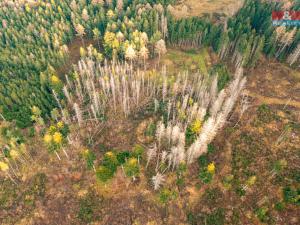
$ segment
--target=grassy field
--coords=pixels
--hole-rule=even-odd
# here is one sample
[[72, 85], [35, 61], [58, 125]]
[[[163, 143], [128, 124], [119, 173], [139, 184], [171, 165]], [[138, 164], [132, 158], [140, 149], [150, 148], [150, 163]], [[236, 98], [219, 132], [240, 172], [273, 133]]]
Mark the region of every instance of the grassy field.
[[194, 50], [194, 49], [182, 51], [183, 50], [173, 49], [169, 49], [166, 55], [162, 58], [161, 63], [162, 64], [167, 66], [167, 71], [172, 74], [177, 74], [179, 70], [180, 71], [188, 70], [194, 72], [199, 71], [207, 76], [209, 68], [212, 64], [211, 60], [212, 61], [207, 49], [203, 48], [205, 49], [198, 50]]
[[172, 10], [172, 14], [177, 18], [183, 18], [193, 16], [200, 16], [205, 14], [220, 13], [230, 16], [232, 16], [242, 5], [244, 1], [242, 0], [189, 0], [185, 0], [183, 1], [179, 1], [179, 3], [178, 4], [174, 6], [174, 10]]

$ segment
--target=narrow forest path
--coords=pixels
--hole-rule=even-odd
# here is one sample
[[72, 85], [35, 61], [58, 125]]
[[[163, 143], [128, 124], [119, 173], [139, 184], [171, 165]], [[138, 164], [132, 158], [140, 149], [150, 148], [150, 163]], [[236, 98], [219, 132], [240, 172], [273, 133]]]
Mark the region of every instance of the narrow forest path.
[[300, 101], [292, 100], [292, 98], [284, 98], [270, 97], [264, 96], [254, 92], [252, 92], [246, 89], [244, 92], [245, 95], [255, 98], [256, 105], [267, 104], [277, 105], [292, 106], [300, 109]]

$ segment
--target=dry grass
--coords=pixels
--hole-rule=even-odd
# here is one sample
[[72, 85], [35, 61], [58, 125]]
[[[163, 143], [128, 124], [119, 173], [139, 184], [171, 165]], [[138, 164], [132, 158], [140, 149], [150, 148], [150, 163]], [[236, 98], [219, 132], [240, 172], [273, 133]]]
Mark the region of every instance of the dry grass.
[[[162, 57], [160, 64], [162, 65], [166, 65], [167, 70], [168, 74], [177, 75], [179, 71], [190, 71], [195, 72], [199, 71], [204, 74], [206, 75], [208, 74], [208, 70], [213, 62], [209, 53], [208, 49], [204, 48], [199, 50], [200, 49], [194, 50], [196, 49], [183, 50], [174, 48], [170, 48], [167, 53], [167, 54]], [[150, 64], [151, 69], [157, 62], [152, 62]]]
[[241, 7], [244, 1], [245, 0], [182, 0], [184, 1], [179, 1], [179, 3], [178, 4], [174, 6], [174, 10], [172, 10], [172, 14], [177, 18], [184, 18], [192, 16], [201, 16], [205, 14], [222, 13], [226, 15], [230, 16], [234, 15], [237, 10]]
[[296, 79], [300, 81], [300, 71], [296, 71], [296, 70], [292, 72], [291, 75]]

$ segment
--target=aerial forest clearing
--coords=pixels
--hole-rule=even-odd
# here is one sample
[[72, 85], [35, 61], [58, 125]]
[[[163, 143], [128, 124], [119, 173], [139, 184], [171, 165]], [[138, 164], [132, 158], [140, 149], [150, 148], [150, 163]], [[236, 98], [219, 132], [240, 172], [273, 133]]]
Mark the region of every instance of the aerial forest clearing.
[[192, 16], [197, 16], [210, 15], [214, 14], [216, 15], [221, 14], [225, 15], [232, 16], [243, 6], [244, 1], [242, 0], [206, 0], [202, 1], [192, 0], [187, 0], [185, 1], [177, 1], [175, 5], [173, 6], [169, 6], [169, 9], [172, 14], [175, 18], [186, 18]]
[[[299, 162], [300, 152], [300, 91], [299, 48], [300, 32], [298, 27], [274, 27], [270, 16], [272, 11], [291, 7], [296, 10], [300, 8], [298, 3], [285, 2], [243, 1], [231, 8], [232, 1], [206, 1], [192, 8], [189, 15], [176, 12], [181, 4], [189, 5], [194, 1], [156, 0], [146, 1], [106, 0], [49, 0], [43, 1], [4, 1], [0, 3], [0, 148], [0, 224], [39, 225], [65, 224], [150, 225], [171, 224], [185, 225], [258, 224], [299, 224], [300, 178]], [[221, 11], [219, 2], [228, 5], [227, 12]]]

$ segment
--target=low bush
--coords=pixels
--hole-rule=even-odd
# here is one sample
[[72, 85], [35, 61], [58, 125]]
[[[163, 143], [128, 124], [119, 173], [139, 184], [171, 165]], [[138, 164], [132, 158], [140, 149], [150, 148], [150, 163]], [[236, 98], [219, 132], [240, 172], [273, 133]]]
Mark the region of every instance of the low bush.
[[101, 166], [97, 168], [96, 173], [97, 179], [102, 182], [106, 182], [114, 176], [115, 171], [111, 170], [112, 169], [105, 166]]

